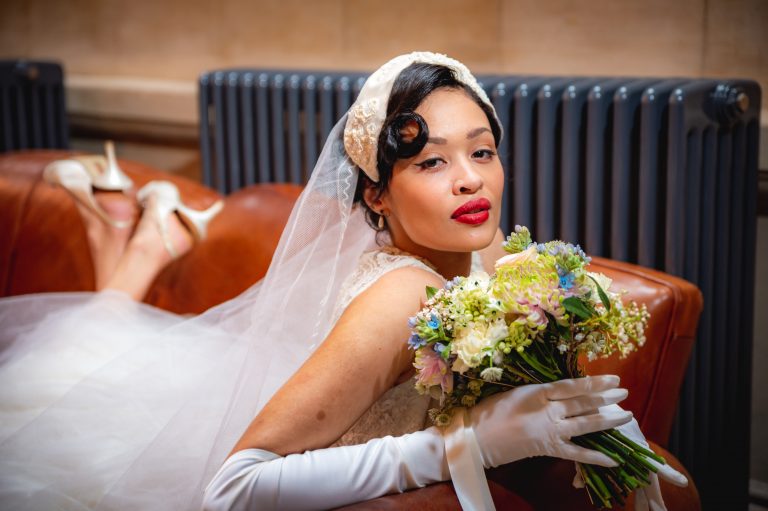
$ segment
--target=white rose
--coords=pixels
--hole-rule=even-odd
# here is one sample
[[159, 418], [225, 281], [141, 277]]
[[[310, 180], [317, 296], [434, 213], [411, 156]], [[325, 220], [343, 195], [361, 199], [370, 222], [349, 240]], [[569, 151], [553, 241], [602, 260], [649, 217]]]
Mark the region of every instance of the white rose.
[[458, 356], [457, 361], [461, 360], [463, 364], [458, 365], [462, 368], [465, 364], [469, 368], [477, 367], [481, 362], [484, 356], [484, 352], [488, 352], [500, 341], [508, 336], [508, 329], [506, 324], [503, 319], [498, 319], [489, 325], [484, 323], [476, 324], [471, 324], [457, 333], [452, 344], [452, 349]]

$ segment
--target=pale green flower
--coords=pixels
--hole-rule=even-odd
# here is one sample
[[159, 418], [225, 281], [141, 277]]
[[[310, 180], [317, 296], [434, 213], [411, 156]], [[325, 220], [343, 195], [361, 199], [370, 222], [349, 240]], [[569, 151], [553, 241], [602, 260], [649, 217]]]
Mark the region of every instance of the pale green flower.
[[527, 248], [532, 242], [531, 235], [529, 229], [524, 226], [516, 225], [514, 231], [507, 237], [505, 242], [502, 246], [506, 251], [513, 254], [521, 252]]

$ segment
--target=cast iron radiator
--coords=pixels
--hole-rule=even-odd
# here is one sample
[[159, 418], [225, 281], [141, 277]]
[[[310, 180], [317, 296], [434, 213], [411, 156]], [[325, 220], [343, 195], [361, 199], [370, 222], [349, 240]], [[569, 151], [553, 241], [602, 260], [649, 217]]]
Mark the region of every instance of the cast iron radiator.
[[15, 150], [49, 148], [68, 148], [68, 132], [63, 81], [63, 72], [61, 66], [55, 63], [18, 60], [0, 60], [0, 152]]
[[[529, 225], [536, 239], [560, 238], [581, 243], [588, 253], [636, 263], [686, 278], [699, 286], [706, 300], [669, 447], [692, 473], [707, 509], [747, 509], [748, 491], [752, 334], [753, 323], [758, 135], [761, 92], [755, 81], [720, 80], [486, 76], [480, 78], [495, 106], [505, 131], [499, 152], [508, 175], [502, 227], [507, 233], [514, 224]], [[270, 181], [304, 183], [328, 132], [353, 101], [366, 75], [254, 70], [231, 70], [206, 73], [200, 79], [201, 146], [205, 183], [226, 194], [253, 183]]]

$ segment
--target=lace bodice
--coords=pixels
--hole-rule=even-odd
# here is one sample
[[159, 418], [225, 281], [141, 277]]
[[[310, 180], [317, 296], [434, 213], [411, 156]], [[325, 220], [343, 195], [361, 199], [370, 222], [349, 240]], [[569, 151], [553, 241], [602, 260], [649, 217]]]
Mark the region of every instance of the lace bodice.
[[[409, 379], [384, 393], [333, 446], [362, 444], [371, 439], [389, 435], [398, 436], [423, 429], [427, 421], [427, 412], [430, 405], [429, 396], [419, 394], [415, 389], [413, 379]], [[366, 253], [361, 257], [358, 266], [342, 286], [334, 311], [334, 322], [338, 320], [344, 310], [355, 297], [364, 291], [386, 273], [399, 268], [411, 266], [424, 269], [442, 278], [431, 264], [427, 261], [393, 247], [387, 246], [375, 251]], [[473, 253], [471, 272], [482, 270], [482, 262], [478, 253]]]

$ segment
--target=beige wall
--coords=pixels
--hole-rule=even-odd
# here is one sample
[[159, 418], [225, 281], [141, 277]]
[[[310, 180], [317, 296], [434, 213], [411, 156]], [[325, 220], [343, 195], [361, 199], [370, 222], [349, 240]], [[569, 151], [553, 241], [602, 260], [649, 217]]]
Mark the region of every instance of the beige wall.
[[117, 117], [155, 118], [172, 122], [195, 122], [194, 82], [201, 71], [230, 66], [261, 66], [297, 68], [372, 69], [394, 55], [420, 48], [447, 53], [465, 62], [474, 72], [616, 75], [734, 76], [756, 78], [766, 89], [768, 79], [768, 0], [386, 0], [157, 0], [5, 0], [0, 3], [0, 56], [61, 59], [71, 83], [70, 107], [73, 111]]

